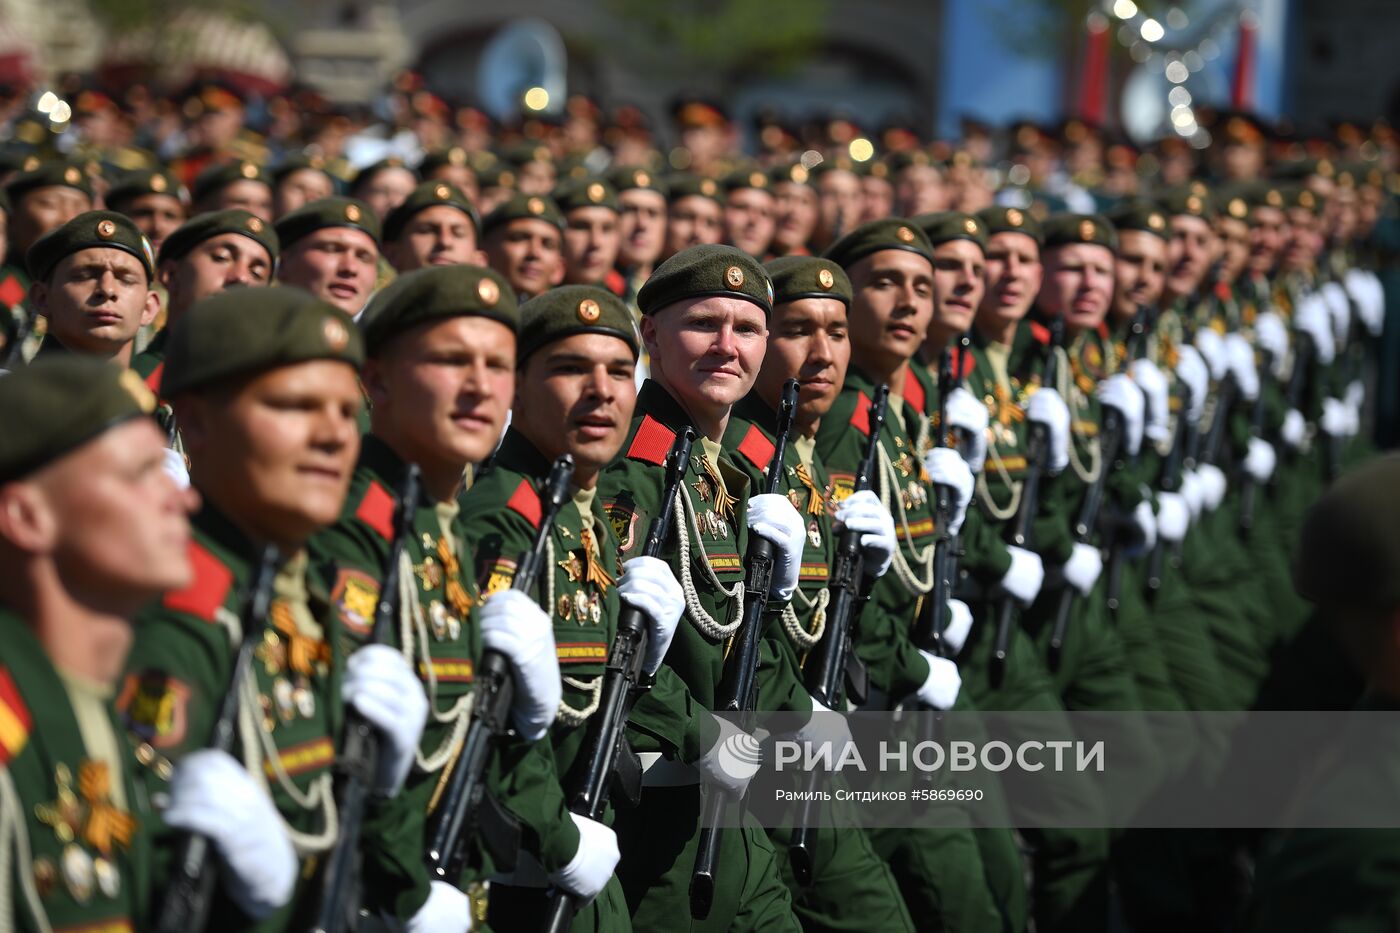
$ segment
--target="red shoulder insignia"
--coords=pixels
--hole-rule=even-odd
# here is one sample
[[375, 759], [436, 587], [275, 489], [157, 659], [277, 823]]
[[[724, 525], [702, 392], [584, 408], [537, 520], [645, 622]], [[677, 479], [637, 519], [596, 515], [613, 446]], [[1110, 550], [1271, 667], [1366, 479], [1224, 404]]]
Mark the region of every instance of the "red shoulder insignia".
[[1227, 301], [1231, 299], [1232, 295], [1232, 287], [1230, 283], [1222, 280], [1216, 282], [1214, 288], [1217, 298], [1223, 301]]
[[161, 361], [151, 372], [145, 379], [146, 386], [159, 397], [160, 390], [160, 386], [163, 373], [164, 361]]
[[675, 434], [648, 414], [643, 419], [626, 453], [627, 457], [659, 466], [664, 464], [675, 438]]
[[906, 402], [921, 414], [928, 414], [925, 407], [926, 401], [926, 390], [922, 383], [917, 377], [911, 367], [906, 377], [904, 398]]
[[233, 582], [232, 571], [198, 542], [191, 542], [188, 554], [194, 571], [193, 581], [190, 586], [182, 590], [168, 592], [163, 599], [164, 608], [188, 614], [207, 622], [214, 622], [216, 610], [223, 606]]
[[1102, 339], [1107, 340], [1110, 338], [1110, 332], [1106, 321], [1101, 321], [1097, 328], [1097, 332]]
[[748, 458], [751, 462], [762, 470], [766, 470], [775, 452], [775, 445], [768, 440], [759, 427], [751, 424], [747, 433], [737, 450]]
[[1044, 326], [1036, 322], [1030, 322], [1030, 329], [1034, 339], [1041, 344], [1048, 345], [1051, 339], [1050, 331]]
[[974, 371], [976, 363], [976, 358], [974, 353], [969, 350], [964, 350], [959, 353], [959, 367], [958, 380], [964, 380]]
[[0, 668], [0, 766], [6, 765], [16, 757], [26, 744], [32, 727], [32, 717], [8, 669]]
[[392, 540], [394, 535], [393, 518], [395, 506], [392, 496], [378, 481], [371, 481], [355, 513], [355, 517], [368, 525], [387, 540]]
[[620, 298], [625, 293], [626, 285], [626, 281], [622, 274], [616, 269], [612, 269], [606, 275], [603, 283], [606, 288]]
[[851, 416], [850, 424], [854, 426], [864, 435], [870, 436], [869, 411], [871, 400], [863, 391], [859, 391], [856, 406]]
[[538, 529], [542, 517], [541, 504], [538, 494], [529, 481], [522, 479], [506, 504], [507, 508], [515, 511], [530, 522], [531, 526]]
[[0, 307], [12, 307], [20, 303], [25, 297], [25, 289], [16, 276], [10, 275], [0, 282]]

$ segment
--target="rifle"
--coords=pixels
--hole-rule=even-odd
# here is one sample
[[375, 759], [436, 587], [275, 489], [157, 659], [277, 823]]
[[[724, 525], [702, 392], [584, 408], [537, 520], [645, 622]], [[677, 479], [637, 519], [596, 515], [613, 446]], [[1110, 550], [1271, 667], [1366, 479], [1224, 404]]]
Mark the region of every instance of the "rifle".
[[[859, 532], [844, 528], [836, 547], [828, 590], [830, 594], [824, 635], [804, 664], [804, 680], [811, 695], [830, 709], [839, 709], [843, 698], [843, 679], [848, 679], [852, 655], [851, 631], [861, 604], [868, 599], [873, 579], [866, 575]], [[876, 473], [880, 434], [884, 423], [890, 388], [882, 384], [876, 390], [869, 409], [868, 422], [870, 431], [865, 450], [854, 479], [853, 492], [868, 490]], [[799, 883], [810, 884], [814, 866], [813, 838], [815, 831], [810, 824], [810, 802], [813, 796], [809, 793], [800, 798], [804, 802], [789, 850], [790, 862]], [[814, 791], [818, 779], [815, 771], [808, 774], [807, 791]], [[850, 693], [865, 693], [853, 688]]]
[[[472, 720], [468, 727], [455, 767], [446, 785], [430, 831], [426, 860], [431, 878], [455, 884], [464, 869], [468, 842], [480, 827], [483, 808], [490, 806], [483, 778], [489, 754], [497, 738], [506, 735], [515, 686], [508, 659], [499, 651], [485, 650], [478, 667]], [[554, 521], [568, 493], [574, 470], [573, 458], [566, 453], [555, 460], [541, 490], [541, 516], [532, 546], [520, 556], [511, 589], [524, 592], [533, 590], [541, 572], [551, 570], [545, 566], [545, 552]]]
[[[625, 742], [625, 728], [631, 705], [629, 700], [642, 677], [641, 666], [647, 643], [647, 622], [642, 611], [624, 602], [619, 613], [615, 638], [609, 654], [597, 713], [592, 717], [585, 758], [586, 767], [572, 797], [570, 811], [594, 820], [602, 820], [607, 798], [606, 790]], [[650, 523], [642, 550], [642, 556], [658, 557], [671, 531], [675, 500], [681, 489], [696, 433], [688, 427], [678, 434], [666, 461], [662, 508]], [[551, 892], [546, 931], [560, 933], [568, 927], [578, 906], [575, 896], [557, 887]]]
[[[1047, 465], [1049, 453], [1047, 428], [1039, 422], [1031, 422], [1028, 433], [1026, 473], [1022, 481], [1021, 499], [1014, 519], [1011, 544], [1028, 549], [1031, 545], [1032, 527], [1038, 506], [1038, 488]], [[990, 672], [993, 685], [998, 687], [1004, 679], [1016, 601], [1010, 593], [1004, 593], [995, 604], [996, 624]], [[1045, 370], [1044, 387], [1053, 388], [1057, 382], [1058, 360], [1054, 350], [1062, 344], [1064, 320], [1058, 315], [1050, 319], [1050, 355]]]
[[[1116, 613], [1121, 602], [1121, 593], [1124, 568], [1126, 544], [1120, 531], [1115, 528], [1110, 542], [1106, 591], [1106, 604], [1111, 613]], [[1125, 356], [1125, 363], [1130, 363], [1137, 358], [1143, 338], [1147, 330], [1150, 311], [1147, 305], [1140, 305], [1134, 319]], [[1147, 443], [1144, 437], [1140, 442], [1139, 453], [1131, 457], [1127, 463], [1135, 465], [1140, 457], [1141, 445]]]
[[[1189, 387], [1184, 387], [1185, 391], [1171, 449], [1162, 468], [1161, 487], [1163, 492], [1178, 492], [1181, 486], [1186, 446], [1191, 429], [1187, 419], [1187, 411], [1194, 402]], [[1168, 542], [1158, 539], [1155, 544], [1149, 558], [1145, 584], [1149, 597], [1154, 597], [1161, 586], [1164, 573]]]
[[[281, 558], [276, 546], [266, 545], [260, 556], [257, 571], [249, 588], [241, 625], [242, 639], [235, 657], [228, 683], [208, 744], [211, 749], [231, 754], [235, 746], [242, 688], [251, 668], [254, 650], [262, 642], [271, 604], [273, 585]], [[214, 849], [209, 838], [201, 833], [185, 833], [177, 845], [174, 863], [174, 875], [165, 893], [155, 927], [156, 933], [187, 933], [205, 928], [218, 872]]]
[[[940, 656], [943, 654], [942, 636], [943, 616], [952, 593], [959, 553], [958, 537], [947, 530], [952, 516], [951, 489], [943, 484], [934, 484], [935, 523], [940, 533], [935, 546], [933, 588], [922, 606], [914, 632], [915, 646]], [[937, 446], [955, 448], [956, 443], [947, 424], [947, 398], [961, 383], [962, 361], [970, 346], [970, 338], [965, 334], [960, 336], [956, 349], [957, 354], [955, 367], [953, 347], [945, 348], [940, 357], [938, 381], [940, 435]], [[925, 772], [931, 778], [933, 772]]]
[[[352, 707], [347, 710], [344, 747], [337, 759], [338, 783], [336, 798], [339, 817], [339, 830], [336, 845], [328, 855], [317, 919], [313, 929], [317, 933], [337, 933], [353, 926], [352, 919], [358, 911], [359, 837], [381, 758], [381, 732]], [[406, 468], [399, 492], [399, 504], [394, 534], [382, 575], [382, 586], [376, 606], [370, 644], [388, 644], [392, 637], [400, 611], [400, 574], [402, 558], [408, 541], [413, 539], [421, 476], [420, 467], [410, 463]]]
[[[716, 693], [718, 712], [747, 714], [753, 710], [756, 699], [756, 684], [761, 640], [774, 560], [772, 543], [759, 535], [752, 535], [748, 543], [743, 615]], [[691, 910], [694, 918], [703, 919], [708, 916], [713, 900], [720, 828], [716, 824], [726, 803], [726, 795], [716, 787], [710, 787], [705, 797], [701, 829], [690, 889]], [[781, 487], [787, 441], [795, 416], [798, 391], [798, 380], [790, 379], [784, 384], [773, 455], [765, 476], [765, 494], [777, 494]]]

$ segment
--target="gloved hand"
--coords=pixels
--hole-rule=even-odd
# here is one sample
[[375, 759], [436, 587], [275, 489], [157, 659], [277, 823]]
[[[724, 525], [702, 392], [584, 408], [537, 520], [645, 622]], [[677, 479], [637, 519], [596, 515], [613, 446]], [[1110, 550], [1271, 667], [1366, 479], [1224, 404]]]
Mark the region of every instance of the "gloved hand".
[[1068, 453], [1070, 418], [1068, 409], [1058, 392], [1048, 387], [1042, 387], [1031, 395], [1026, 407], [1027, 421], [1043, 424], [1047, 428], [1048, 470], [1051, 475], [1058, 474], [1068, 465], [1069, 457]]
[[421, 682], [407, 660], [398, 650], [382, 644], [369, 644], [353, 652], [348, 659], [341, 690], [343, 701], [352, 706], [387, 738], [387, 747], [381, 749], [376, 789], [379, 793], [391, 796], [398, 792], [411, 769], [428, 714], [428, 701]]
[[795, 739], [813, 748], [828, 746], [839, 756], [840, 752], [852, 742], [853, 738], [846, 719], [814, 698], [810, 698], [812, 706], [812, 715], [804, 725], [795, 732]]
[[1385, 311], [1384, 290], [1377, 276], [1368, 270], [1352, 269], [1347, 272], [1344, 280], [1346, 289], [1355, 303], [1358, 316], [1371, 336], [1378, 336], [1382, 331]]
[[190, 479], [183, 455], [172, 449], [166, 447], [163, 451], [162, 468], [180, 490], [189, 489]]
[[1204, 492], [1201, 479], [1194, 469], [1183, 470], [1180, 494], [1188, 509], [1190, 522], [1194, 523], [1199, 517], [1202, 511], [1204, 503]]
[[929, 665], [929, 675], [917, 691], [918, 702], [937, 710], [950, 710], [955, 703], [961, 686], [960, 673], [955, 662], [921, 650], [920, 653]]
[[1295, 451], [1301, 449], [1306, 435], [1306, 422], [1301, 412], [1295, 409], [1290, 409], [1286, 414], [1280, 429], [1280, 439], [1291, 449]]
[[773, 545], [773, 569], [768, 598], [784, 603], [790, 600], [798, 585], [802, 554], [806, 539], [805, 526], [800, 515], [787, 497], [780, 494], [762, 494], [751, 497], [748, 504], [747, 522], [750, 532], [766, 539]]
[[1203, 357], [1193, 346], [1186, 345], [1179, 348], [1178, 352], [1179, 356], [1175, 371], [1176, 376], [1186, 387], [1189, 393], [1189, 405], [1184, 413], [1189, 424], [1199, 424], [1209, 389], [1209, 372]]
[[1185, 498], [1182, 494], [1170, 492], [1159, 492], [1156, 497], [1157, 501], [1156, 524], [1158, 537], [1167, 542], [1175, 544], [1183, 540], [1186, 535], [1190, 522], [1190, 509]]
[[1350, 327], [1351, 308], [1348, 296], [1342, 285], [1336, 282], [1327, 282], [1321, 286], [1320, 291], [1327, 305], [1335, 339], [1335, 344], [1339, 349], [1345, 345]]
[[579, 843], [577, 851], [568, 864], [550, 875], [550, 880], [556, 885], [581, 899], [585, 903], [591, 902], [601, 891], [612, 876], [620, 857], [616, 836], [613, 830], [604, 824], [570, 811], [569, 816], [579, 831]]
[[221, 875], [226, 892], [252, 920], [263, 920], [291, 900], [299, 869], [298, 859], [271, 798], [233, 757], [222, 751], [203, 749], [189, 754], [178, 763], [170, 782], [170, 804], [163, 815], [168, 825], [207, 836], [218, 851], [225, 868]]
[[1218, 381], [1223, 378], [1227, 370], [1227, 360], [1223, 343], [1219, 334], [1206, 326], [1195, 333], [1194, 345], [1201, 355], [1208, 367], [1211, 379]]
[[1343, 400], [1358, 416], [1365, 399], [1365, 387], [1361, 380], [1357, 379], [1350, 382], [1346, 387]]
[[544, 737], [555, 718], [562, 695], [562, 686], [551, 620], [528, 594], [514, 590], [500, 590], [485, 600], [480, 619], [483, 647], [503, 654], [510, 660], [515, 680], [512, 708], [512, 720], [519, 734], [529, 742]]
[[986, 432], [989, 425], [989, 414], [986, 406], [966, 389], [958, 386], [949, 394], [946, 407], [949, 427], [960, 429], [966, 440], [960, 447], [972, 474], [980, 473], [984, 466], [987, 447]]
[[1276, 463], [1276, 454], [1272, 445], [1260, 438], [1250, 438], [1247, 454], [1243, 463], [1243, 469], [1253, 478], [1255, 482], [1262, 485], [1268, 481], [1274, 470]]
[[626, 562], [618, 584], [619, 598], [646, 614], [648, 638], [642, 672], [648, 675], [654, 674], [659, 667], [672, 641], [677, 625], [685, 610], [685, 598], [681, 588], [669, 566], [658, 558], [639, 556]]
[[1043, 583], [1044, 577], [1043, 561], [1039, 555], [1034, 552], [1010, 544], [1007, 548], [1011, 558], [1010, 566], [1000, 582], [1000, 586], [1022, 604], [1027, 606], [1034, 602]]
[[1126, 374], [1120, 373], [1109, 377], [1099, 384], [1097, 395], [1102, 404], [1116, 409], [1120, 414], [1123, 425], [1123, 445], [1129, 456], [1136, 456], [1140, 450], [1144, 427], [1145, 399], [1141, 389]]
[[1064, 565], [1063, 572], [1065, 580], [1082, 596], [1087, 596], [1092, 590], [1103, 568], [1102, 556], [1098, 548], [1084, 542], [1076, 542], [1069, 560]]
[[949, 524], [949, 533], [957, 534], [963, 523], [973, 490], [974, 480], [972, 471], [958, 452], [948, 448], [933, 448], [925, 456], [925, 468], [933, 484], [941, 484], [952, 488], [952, 513]]
[[1217, 509], [1223, 500], [1226, 490], [1227, 483], [1223, 472], [1216, 466], [1212, 464], [1199, 464], [1196, 471], [1202, 486], [1203, 493], [1202, 497], [1205, 510], [1213, 512]]
[[1259, 380], [1255, 361], [1253, 348], [1243, 334], [1231, 333], [1224, 338], [1229, 364], [1229, 370], [1233, 376], [1243, 401], [1252, 402], [1259, 396]]
[[1275, 379], [1281, 379], [1287, 362], [1289, 344], [1286, 326], [1280, 315], [1273, 311], [1266, 311], [1257, 316], [1254, 325], [1255, 342], [1260, 350], [1270, 356], [1272, 373]]
[[864, 551], [867, 566], [875, 569], [877, 577], [883, 575], [889, 568], [897, 542], [893, 519], [888, 509], [883, 506], [877, 494], [870, 490], [863, 490], [853, 494], [842, 501], [835, 514], [835, 523], [861, 533], [860, 543]]
[[1331, 437], [1338, 438], [1349, 436], [1351, 417], [1351, 412], [1344, 402], [1334, 398], [1328, 397], [1323, 399], [1322, 410], [1318, 425], [1321, 430]]
[[948, 622], [943, 627], [943, 643], [947, 648], [947, 655], [951, 658], [957, 657], [967, 642], [967, 636], [972, 633], [972, 610], [960, 599], [949, 599], [948, 604]]
[[694, 765], [704, 776], [734, 797], [742, 797], [750, 781], [759, 771], [762, 761], [762, 747], [758, 739], [721, 717], [713, 716], [719, 728], [719, 735], [715, 744]]
[[1295, 329], [1307, 335], [1312, 341], [1317, 362], [1323, 365], [1329, 365], [1335, 359], [1335, 342], [1330, 321], [1330, 313], [1326, 302], [1318, 293], [1313, 293], [1300, 300], [1293, 314], [1293, 324]]
[[1156, 445], [1166, 444], [1170, 439], [1168, 389], [1167, 380], [1160, 370], [1149, 360], [1139, 358], [1130, 365], [1129, 374], [1146, 399], [1144, 423], [1144, 437]]
[[1131, 549], [1137, 553], [1144, 553], [1151, 550], [1155, 545], [1157, 536], [1156, 521], [1150, 500], [1144, 499], [1138, 503], [1133, 513], [1133, 522], [1140, 538], [1138, 547]]
[[406, 924], [407, 933], [466, 933], [473, 928], [471, 905], [467, 895], [450, 883], [434, 880], [430, 884], [430, 891], [426, 901]]

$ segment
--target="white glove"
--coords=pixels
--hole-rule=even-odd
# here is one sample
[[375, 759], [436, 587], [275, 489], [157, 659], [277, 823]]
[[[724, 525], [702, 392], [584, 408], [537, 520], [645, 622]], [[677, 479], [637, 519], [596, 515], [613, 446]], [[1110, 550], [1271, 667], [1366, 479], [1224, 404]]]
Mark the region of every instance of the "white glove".
[[1346, 387], [1343, 401], [1355, 412], [1359, 414], [1365, 399], [1365, 387], [1360, 379], [1351, 381]]
[[1156, 524], [1158, 536], [1164, 541], [1175, 544], [1183, 540], [1186, 535], [1190, 522], [1190, 508], [1183, 494], [1170, 492], [1159, 492], [1156, 497], [1157, 501]]
[[1011, 559], [1010, 567], [1000, 582], [1000, 586], [1022, 604], [1027, 606], [1034, 602], [1043, 583], [1044, 577], [1043, 561], [1037, 553], [1010, 544], [1007, 548]]
[[170, 804], [163, 815], [168, 825], [207, 836], [218, 850], [226, 869], [222, 874], [225, 891], [253, 920], [263, 920], [291, 899], [299, 869], [297, 857], [271, 798], [230, 754], [206, 748], [189, 754], [178, 763], [170, 782]]
[[643, 668], [645, 674], [650, 675], [656, 672], [668, 650], [685, 607], [684, 593], [669, 566], [659, 558], [640, 556], [627, 561], [618, 583], [619, 598], [646, 614], [648, 625], [648, 636]]
[[1204, 490], [1202, 486], [1202, 481], [1195, 470], [1183, 470], [1180, 494], [1189, 511], [1189, 521], [1193, 524], [1199, 517], [1203, 507]]
[[960, 674], [956, 663], [951, 660], [920, 650], [921, 654], [929, 665], [929, 673], [924, 683], [917, 691], [918, 700], [924, 705], [939, 710], [950, 710], [955, 703], [961, 686]]
[[1179, 348], [1179, 357], [1175, 370], [1176, 376], [1189, 390], [1189, 406], [1185, 411], [1185, 416], [1189, 424], [1198, 424], [1203, 412], [1209, 385], [1209, 371], [1203, 357], [1195, 347], [1187, 345]]
[[430, 882], [430, 890], [427, 900], [406, 924], [407, 933], [466, 933], [472, 929], [472, 914], [470, 901], [466, 894], [450, 883], [435, 880]]
[[722, 718], [713, 716], [719, 728], [719, 735], [715, 745], [695, 763], [695, 767], [707, 778], [735, 797], [742, 797], [750, 781], [759, 771], [762, 761], [762, 746], [758, 739]]
[[773, 545], [773, 568], [768, 597], [782, 603], [790, 601], [798, 585], [802, 556], [806, 538], [805, 526], [800, 515], [786, 496], [777, 493], [755, 495], [748, 502], [747, 522], [750, 532], [765, 538]]
[[1272, 372], [1276, 379], [1281, 379], [1286, 365], [1289, 344], [1287, 330], [1281, 316], [1273, 311], [1266, 311], [1257, 316], [1254, 325], [1255, 340], [1260, 350], [1270, 355]]
[[974, 619], [970, 609], [963, 601], [955, 599], [949, 599], [947, 603], [950, 617], [943, 630], [942, 640], [946, 648], [946, 653], [951, 657], [960, 653], [970, 632]]
[[1144, 499], [1136, 506], [1132, 517], [1135, 526], [1142, 540], [1137, 548], [1131, 549], [1138, 553], [1144, 553], [1151, 550], [1155, 546], [1157, 534], [1156, 525], [1156, 519], [1149, 500]]
[[1062, 471], [1068, 464], [1068, 452], [1070, 421], [1068, 408], [1056, 390], [1048, 387], [1042, 387], [1031, 395], [1026, 407], [1027, 420], [1046, 425], [1048, 438], [1048, 472], [1053, 475]]
[[1215, 511], [1223, 500], [1226, 489], [1226, 480], [1222, 471], [1216, 466], [1212, 464], [1202, 464], [1197, 467], [1196, 472], [1202, 486], [1202, 498], [1204, 509], [1211, 512]]
[[1123, 425], [1123, 441], [1125, 449], [1129, 456], [1136, 456], [1140, 450], [1144, 427], [1145, 399], [1141, 389], [1127, 375], [1120, 373], [1109, 377], [1099, 384], [1097, 395], [1102, 404], [1116, 409], [1120, 414]]
[[530, 596], [518, 590], [501, 590], [487, 597], [480, 618], [483, 648], [501, 653], [510, 660], [515, 680], [511, 719], [522, 738], [532, 742], [544, 736], [554, 720], [562, 695], [562, 686], [551, 620]]
[[1359, 269], [1351, 269], [1345, 274], [1345, 287], [1355, 303], [1358, 316], [1371, 335], [1378, 336], [1383, 328], [1385, 308], [1383, 287], [1374, 273]]
[[1293, 314], [1293, 324], [1295, 328], [1308, 336], [1313, 342], [1317, 362], [1323, 365], [1329, 365], [1335, 358], [1335, 342], [1329, 318], [1329, 311], [1325, 300], [1318, 294], [1314, 293], [1300, 300]]
[[1211, 378], [1217, 381], [1224, 377], [1227, 367], [1227, 362], [1224, 346], [1220, 336], [1212, 329], [1206, 327], [1198, 330], [1195, 335], [1194, 345], [1203, 358], [1209, 370]]
[[986, 433], [989, 425], [989, 414], [986, 406], [966, 389], [958, 386], [949, 394], [946, 407], [949, 427], [960, 429], [967, 439], [967, 449], [961, 450], [973, 474], [980, 473], [984, 465], [987, 447]]
[[384, 735], [389, 746], [382, 750], [376, 784], [376, 791], [392, 796], [401, 788], [412, 766], [428, 713], [428, 702], [421, 682], [408, 661], [398, 650], [383, 644], [369, 644], [353, 652], [348, 659], [341, 691], [343, 701], [351, 705]]
[[577, 852], [567, 865], [550, 875], [551, 882], [587, 903], [592, 901], [602, 890], [612, 876], [620, 857], [616, 836], [612, 829], [601, 823], [570, 811], [570, 817], [579, 831], [579, 842]]
[[882, 576], [889, 568], [897, 543], [895, 528], [890, 511], [881, 504], [878, 495], [871, 490], [862, 490], [847, 497], [839, 506], [834, 517], [835, 523], [861, 533], [860, 543], [865, 552], [866, 565], [875, 570], [875, 576]]
[[1290, 409], [1286, 414], [1280, 429], [1280, 438], [1289, 448], [1295, 451], [1300, 449], [1304, 441], [1306, 433], [1306, 422], [1301, 412], [1295, 409]]
[[958, 452], [948, 448], [933, 448], [925, 456], [925, 468], [933, 484], [950, 486], [953, 492], [952, 503], [953, 508], [948, 530], [950, 534], [957, 534], [964, 521], [967, 507], [971, 499], [974, 483], [973, 473], [967, 463]]
[[1227, 334], [1225, 338], [1225, 352], [1230, 360], [1230, 374], [1235, 377], [1235, 385], [1240, 389], [1240, 397], [1249, 403], [1259, 397], [1259, 371], [1254, 364], [1254, 348], [1249, 345], [1243, 334]]
[[1144, 437], [1156, 445], [1164, 444], [1170, 440], [1168, 388], [1167, 380], [1158, 367], [1149, 360], [1139, 358], [1130, 365], [1129, 374], [1146, 398], [1144, 425]]
[[189, 489], [190, 479], [183, 455], [173, 449], [165, 448], [163, 452], [162, 468], [180, 490]]
[[795, 739], [814, 748], [829, 747], [839, 756], [840, 752], [852, 742], [853, 738], [845, 717], [827, 707], [812, 696], [812, 715], [805, 724], [794, 733]]
[[1273, 473], [1276, 463], [1276, 454], [1272, 445], [1260, 438], [1250, 438], [1247, 454], [1243, 463], [1243, 468], [1259, 485], [1267, 482]]
[[1092, 590], [1102, 570], [1103, 565], [1102, 556], [1098, 548], [1084, 542], [1077, 542], [1068, 561], [1064, 564], [1063, 571], [1065, 580], [1082, 596], [1087, 596]]
[[1350, 432], [1351, 413], [1345, 402], [1331, 397], [1323, 398], [1322, 414], [1319, 420], [1319, 428], [1328, 435], [1335, 438], [1346, 437]]
[[1340, 349], [1346, 342], [1350, 326], [1351, 309], [1348, 295], [1342, 285], [1336, 282], [1328, 282], [1323, 285], [1320, 290], [1329, 310], [1336, 344]]

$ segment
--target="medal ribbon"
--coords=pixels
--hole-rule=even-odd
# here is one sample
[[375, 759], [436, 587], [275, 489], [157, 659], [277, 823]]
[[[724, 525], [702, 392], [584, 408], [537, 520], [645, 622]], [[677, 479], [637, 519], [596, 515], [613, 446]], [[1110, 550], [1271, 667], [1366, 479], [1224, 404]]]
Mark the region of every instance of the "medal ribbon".
[[1001, 426], [1008, 427], [1014, 422], [1024, 421], [1026, 416], [1023, 409], [1012, 401], [1010, 390], [1001, 384], [997, 384], [994, 389], [994, 394], [997, 405], [996, 417]]
[[111, 804], [110, 792], [111, 788], [108, 766], [105, 762], [85, 761], [80, 766], [78, 783], [80, 792], [88, 807], [88, 813], [83, 833], [83, 839], [105, 857], [109, 857], [114, 843], [129, 846], [136, 824], [135, 818]]
[[810, 515], [818, 515], [824, 513], [824, 506], [822, 494], [810, 474], [805, 464], [799, 463], [795, 469], [795, 475], [807, 491], [808, 496], [805, 508], [805, 512]]
[[437, 555], [444, 568], [445, 594], [458, 616], [467, 616], [473, 601], [460, 582], [460, 565], [446, 538], [442, 537], [438, 540]]
[[272, 625], [287, 644], [287, 663], [291, 670], [299, 674], [308, 675], [312, 674], [316, 662], [330, 663], [331, 658], [331, 647], [327, 642], [304, 635], [298, 628], [292, 610], [285, 602], [273, 601], [270, 611]]
[[591, 531], [586, 528], [581, 531], [582, 542], [584, 547], [586, 564], [585, 581], [595, 585], [602, 591], [615, 584], [615, 580], [607, 573], [596, 553], [596, 546]]
[[701, 460], [702, 469], [714, 488], [715, 492], [714, 510], [727, 522], [732, 523], [734, 519], [734, 507], [738, 500], [728, 493], [722, 478], [716, 468], [707, 455], [702, 455]]

